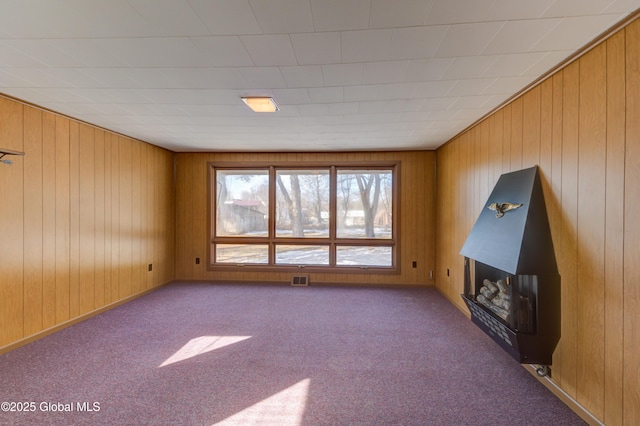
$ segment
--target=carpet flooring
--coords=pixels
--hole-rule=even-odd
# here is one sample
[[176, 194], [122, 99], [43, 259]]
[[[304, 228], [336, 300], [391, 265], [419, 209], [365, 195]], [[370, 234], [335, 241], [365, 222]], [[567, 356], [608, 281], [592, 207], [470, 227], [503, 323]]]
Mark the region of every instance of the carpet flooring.
[[493, 342], [434, 289], [296, 287], [269, 285], [228, 285], [184, 282], [168, 285], [152, 293], [0, 356], [0, 425], [318, 425], [577, 425], [585, 423]]

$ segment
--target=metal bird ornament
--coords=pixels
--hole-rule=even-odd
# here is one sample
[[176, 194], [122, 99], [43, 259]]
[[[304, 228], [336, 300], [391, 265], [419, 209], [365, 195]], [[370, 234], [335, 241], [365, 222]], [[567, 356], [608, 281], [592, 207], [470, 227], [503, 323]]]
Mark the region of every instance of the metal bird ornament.
[[501, 219], [502, 215], [503, 217], [505, 212], [516, 209], [522, 206], [522, 204], [517, 204], [505, 202], [501, 203], [493, 203], [486, 207], [489, 209], [496, 212], [496, 217]]

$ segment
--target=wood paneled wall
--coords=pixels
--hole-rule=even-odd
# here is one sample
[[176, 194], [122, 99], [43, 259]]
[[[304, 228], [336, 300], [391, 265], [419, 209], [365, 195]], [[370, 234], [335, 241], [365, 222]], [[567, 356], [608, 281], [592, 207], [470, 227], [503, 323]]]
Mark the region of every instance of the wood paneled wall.
[[[27, 152], [24, 157], [4, 157], [14, 161], [13, 165], [0, 164], [0, 328], [0, 349], [11, 345], [172, 280], [174, 276], [174, 230], [173, 153], [153, 146], [96, 128], [53, 113], [0, 97], [0, 148]], [[152, 272], [148, 272], [148, 264], [153, 264]]]
[[465, 310], [459, 295], [463, 292], [463, 261], [459, 251], [500, 174], [536, 165], [540, 168], [551, 229], [562, 281], [562, 336], [553, 357], [552, 380], [596, 417], [608, 425], [640, 424], [640, 222], [637, 218], [640, 206], [640, 22], [636, 20], [570, 64], [453, 140], [437, 151], [437, 253], [436, 286], [455, 304]]
[[[401, 273], [396, 275], [380, 274], [310, 273], [310, 283], [362, 284], [375, 285], [432, 285], [433, 281], [429, 279], [429, 271], [434, 270], [435, 258], [434, 162], [435, 152], [413, 152], [345, 153], [290, 153], [274, 154], [242, 153], [200, 153], [176, 154], [176, 190], [177, 220], [176, 279], [183, 279], [225, 281], [276, 282], [289, 283], [292, 273], [275, 272], [265, 273], [238, 271], [207, 271], [207, 246], [209, 242], [208, 233], [207, 184], [208, 162], [235, 162], [241, 165], [248, 162], [289, 163], [298, 166], [307, 162], [325, 162], [400, 161], [401, 202], [400, 207], [400, 261]], [[412, 268], [412, 261], [417, 261], [417, 268]], [[199, 265], [194, 262], [196, 258], [202, 259]]]

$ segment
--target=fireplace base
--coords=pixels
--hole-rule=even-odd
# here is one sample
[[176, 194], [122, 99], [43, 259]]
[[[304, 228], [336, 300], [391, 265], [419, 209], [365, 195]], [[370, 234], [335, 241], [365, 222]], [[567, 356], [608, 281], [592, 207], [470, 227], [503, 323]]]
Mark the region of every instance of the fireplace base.
[[471, 314], [471, 320], [504, 350], [512, 356], [517, 361], [522, 364], [531, 364], [552, 365], [552, 354], [545, 345], [540, 342], [540, 336], [515, 332], [508, 327], [483, 307], [466, 296], [461, 295]]

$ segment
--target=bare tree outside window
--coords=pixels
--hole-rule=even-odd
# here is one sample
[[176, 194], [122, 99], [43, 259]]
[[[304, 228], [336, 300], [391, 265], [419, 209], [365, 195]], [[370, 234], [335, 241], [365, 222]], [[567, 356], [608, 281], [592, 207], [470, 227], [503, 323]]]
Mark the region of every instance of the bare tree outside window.
[[392, 182], [392, 173], [387, 170], [382, 171], [372, 170], [363, 171], [355, 170], [341, 170], [337, 172], [340, 191], [338, 195], [338, 204], [340, 220], [337, 227], [338, 237], [347, 238], [391, 238], [391, 202], [390, 198]]
[[328, 226], [323, 226], [323, 223], [329, 220], [328, 204], [329, 194], [329, 174], [327, 170], [277, 170], [276, 175], [277, 186], [276, 190], [277, 208], [281, 208], [286, 205], [287, 213], [280, 211], [275, 214], [278, 219], [276, 236], [291, 236], [296, 238], [313, 237], [328, 237]]

